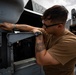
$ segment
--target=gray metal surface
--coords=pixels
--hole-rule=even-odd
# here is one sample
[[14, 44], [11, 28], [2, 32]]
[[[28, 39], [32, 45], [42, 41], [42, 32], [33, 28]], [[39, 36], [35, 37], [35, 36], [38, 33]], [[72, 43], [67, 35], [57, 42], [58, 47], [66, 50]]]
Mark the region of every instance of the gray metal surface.
[[39, 66], [36, 62], [36, 59], [34, 58], [29, 58], [31, 59], [21, 60], [23, 61], [18, 61], [13, 63], [14, 67], [14, 71], [15, 72], [11, 73], [11, 67], [9, 67], [5, 69], [0, 69], [0, 75], [45, 75], [44, 70], [43, 72], [43, 67]]
[[[12, 54], [14, 53], [12, 52], [13, 49], [12, 49], [12, 44], [18, 41], [34, 36], [35, 36], [34, 33], [31, 33], [32, 32], [8, 33], [7, 38], [8, 39], [8, 51], [10, 51], [8, 52], [10, 56], [8, 56], [8, 63], [11, 63], [11, 72], [13, 75], [44, 75], [43, 67], [40, 66], [36, 63], [36, 59], [35, 58], [24, 59], [24, 60], [22, 60], [15, 62], [13, 61], [13, 58], [12, 58], [13, 57]], [[10, 52], [10, 53], [9, 52]]]
[[7, 37], [9, 45], [10, 44], [12, 44], [20, 40], [21, 40], [34, 36], [34, 33], [28, 32], [21, 32], [19, 33], [8, 33]]
[[36, 59], [34, 58], [29, 58], [31, 59], [21, 60], [23, 61], [14, 62], [14, 68], [15, 66], [14, 71], [15, 69], [14, 75], [45, 75], [43, 69], [44, 68], [40, 66], [36, 63]]
[[7, 22], [16, 23], [20, 17], [21, 13], [22, 14], [24, 6], [23, 0], [0, 0], [0, 23], [5, 22]]
[[11, 67], [6, 68], [8, 69], [2, 68], [4, 69], [0, 69], [0, 75], [11, 75]]
[[72, 25], [76, 24], [76, 10], [74, 9], [72, 9], [71, 12], [71, 18], [72, 22], [71, 20], [72, 24], [71, 22]]

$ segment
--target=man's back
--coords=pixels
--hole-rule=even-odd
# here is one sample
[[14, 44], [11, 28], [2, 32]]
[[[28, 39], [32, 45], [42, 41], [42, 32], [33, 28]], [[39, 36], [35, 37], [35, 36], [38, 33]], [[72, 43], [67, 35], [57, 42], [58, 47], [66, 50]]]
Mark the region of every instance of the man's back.
[[56, 59], [62, 64], [56, 65], [50, 65], [46, 66], [48, 65], [44, 66], [44, 68], [46, 75], [74, 75], [74, 69], [76, 61], [76, 49], [75, 51], [76, 47], [76, 36], [68, 31], [65, 31], [64, 35], [63, 35], [60, 37], [56, 39], [51, 39], [48, 41], [47, 48], [48, 52]]

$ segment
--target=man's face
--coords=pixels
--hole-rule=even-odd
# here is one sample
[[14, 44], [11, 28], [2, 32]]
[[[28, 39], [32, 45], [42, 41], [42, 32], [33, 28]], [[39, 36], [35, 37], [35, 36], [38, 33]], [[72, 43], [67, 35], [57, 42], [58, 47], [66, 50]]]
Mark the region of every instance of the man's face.
[[42, 26], [45, 30], [46, 32], [50, 34], [54, 34], [56, 32], [57, 26], [60, 24], [58, 23], [52, 23], [52, 21], [50, 20], [42, 20], [43, 26]]

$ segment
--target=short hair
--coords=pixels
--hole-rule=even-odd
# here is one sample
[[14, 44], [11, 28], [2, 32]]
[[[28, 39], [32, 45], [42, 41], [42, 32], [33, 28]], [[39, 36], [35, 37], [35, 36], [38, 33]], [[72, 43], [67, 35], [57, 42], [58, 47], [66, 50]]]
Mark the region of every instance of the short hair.
[[68, 11], [64, 6], [60, 5], [55, 5], [45, 11], [43, 14], [43, 15], [42, 19], [44, 20], [48, 20], [47, 19], [54, 21], [52, 22], [58, 22], [65, 23], [67, 19], [68, 15]]

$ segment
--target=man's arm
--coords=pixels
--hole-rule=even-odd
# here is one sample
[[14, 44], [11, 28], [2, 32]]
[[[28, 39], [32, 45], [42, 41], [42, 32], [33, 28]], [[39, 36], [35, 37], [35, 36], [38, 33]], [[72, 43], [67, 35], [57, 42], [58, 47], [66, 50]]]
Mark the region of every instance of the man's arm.
[[[41, 65], [54, 65], [59, 64], [59, 62], [49, 54], [45, 47], [43, 37], [43, 35], [40, 35], [36, 37], [35, 51], [37, 63]], [[11, 30], [15, 28], [16, 29], [22, 30], [25, 31], [31, 31], [35, 33], [36, 32], [41, 32], [40, 29], [40, 28], [35, 27], [24, 24], [16, 24], [16, 25], [9, 23], [2, 23], [4, 24], [0, 24], [0, 27], [6, 30]], [[42, 28], [42, 30], [43, 30], [43, 29]]]
[[40, 32], [42, 31], [37, 30], [33, 30], [34, 33], [39, 32], [42, 34], [36, 37], [35, 49], [36, 59], [38, 64], [43, 65], [55, 65], [60, 64], [58, 61], [49, 54], [45, 47], [42, 33]]
[[38, 28], [36, 27], [24, 24], [18, 24], [20, 25], [16, 24], [14, 27], [14, 29], [16, 29], [26, 31], [30, 32], [31, 31], [34, 29]]
[[16, 29], [26, 31], [33, 31], [31, 30], [38, 28], [36, 27], [25, 24], [18, 24], [6, 23], [7, 22], [0, 24], [0, 28], [11, 31], [11, 30]]

